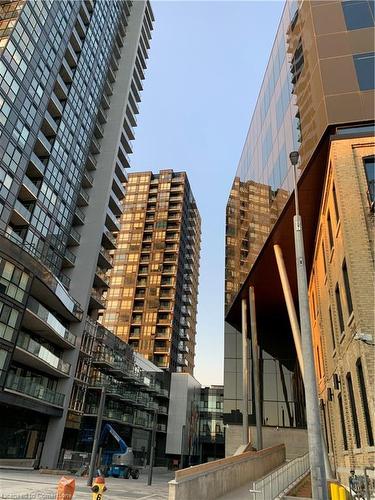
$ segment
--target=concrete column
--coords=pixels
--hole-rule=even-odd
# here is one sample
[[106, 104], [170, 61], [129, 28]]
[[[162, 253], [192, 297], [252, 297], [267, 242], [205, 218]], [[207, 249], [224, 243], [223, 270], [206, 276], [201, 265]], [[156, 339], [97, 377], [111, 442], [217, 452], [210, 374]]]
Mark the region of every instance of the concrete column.
[[274, 245], [274, 250], [279, 273], [289, 318], [293, 336], [294, 343], [301, 373], [304, 378], [303, 360], [300, 331], [299, 324], [290, 287], [288, 278], [283, 257], [282, 248], [278, 245]]
[[242, 299], [242, 347], [243, 369], [243, 445], [245, 446], [249, 443], [248, 408], [248, 379], [249, 381], [248, 372], [248, 337], [247, 314], [247, 303], [246, 299]]
[[257, 450], [261, 450], [263, 448], [262, 425], [261, 397], [260, 392], [259, 356], [259, 350], [257, 334], [255, 299], [254, 287], [250, 285], [249, 290], [250, 321], [251, 334], [252, 356], [252, 362], [254, 381], [254, 393], [255, 403], [256, 421], [257, 443]]

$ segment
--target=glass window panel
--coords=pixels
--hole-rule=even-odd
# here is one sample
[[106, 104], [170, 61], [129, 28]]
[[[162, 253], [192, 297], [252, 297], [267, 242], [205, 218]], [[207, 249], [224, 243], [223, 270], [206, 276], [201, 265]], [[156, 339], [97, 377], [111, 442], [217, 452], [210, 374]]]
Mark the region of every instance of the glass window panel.
[[375, 89], [374, 81], [375, 79], [375, 53], [366, 53], [364, 54], [357, 54], [353, 56], [359, 85], [361, 91]]

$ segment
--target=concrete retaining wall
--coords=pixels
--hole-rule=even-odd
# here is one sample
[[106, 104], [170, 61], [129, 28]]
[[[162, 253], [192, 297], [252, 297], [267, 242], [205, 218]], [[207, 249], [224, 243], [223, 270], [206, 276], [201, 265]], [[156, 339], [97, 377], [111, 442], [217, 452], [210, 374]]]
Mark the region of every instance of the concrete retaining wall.
[[[307, 430], [294, 428], [283, 428], [262, 426], [263, 440], [263, 445], [265, 448], [272, 447], [279, 444], [285, 444], [286, 450], [286, 459], [293, 459], [302, 455], [308, 451]], [[238, 425], [227, 425], [225, 436], [226, 441], [225, 446], [226, 456], [232, 456], [242, 443], [242, 439], [243, 433], [242, 426]], [[251, 437], [254, 442], [256, 433], [256, 428], [252, 426], [249, 427]]]
[[285, 460], [285, 446], [282, 444], [256, 452], [248, 452], [207, 463], [181, 470], [176, 472], [175, 479], [169, 482], [169, 495], [168, 500], [214, 500], [225, 494], [234, 490], [247, 483], [258, 479], [265, 475], [276, 467], [280, 466]]

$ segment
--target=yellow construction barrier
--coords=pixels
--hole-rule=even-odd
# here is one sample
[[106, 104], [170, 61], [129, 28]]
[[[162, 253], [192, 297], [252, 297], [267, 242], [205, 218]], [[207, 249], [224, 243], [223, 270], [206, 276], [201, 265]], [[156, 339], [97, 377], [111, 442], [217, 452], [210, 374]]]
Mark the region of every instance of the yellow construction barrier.
[[329, 490], [330, 500], [349, 500], [350, 498], [349, 493], [344, 486], [343, 486], [336, 482], [329, 482]]

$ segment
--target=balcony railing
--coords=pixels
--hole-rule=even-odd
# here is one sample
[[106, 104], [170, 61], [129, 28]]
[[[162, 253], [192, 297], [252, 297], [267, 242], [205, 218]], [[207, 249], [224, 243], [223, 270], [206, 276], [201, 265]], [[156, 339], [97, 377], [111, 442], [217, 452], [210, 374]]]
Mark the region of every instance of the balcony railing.
[[69, 375], [71, 365], [69, 363], [65, 362], [42, 345], [34, 340], [29, 335], [24, 332], [20, 332], [19, 336], [17, 340], [17, 347], [18, 347], [32, 354], [49, 365], [67, 375]]
[[34, 379], [30, 377], [22, 377], [13, 373], [9, 373], [5, 385], [6, 389], [26, 395], [43, 401], [47, 403], [62, 407], [64, 403], [65, 395], [63, 394], [47, 388], [38, 382]]
[[49, 327], [56, 335], [69, 342], [70, 344], [75, 345], [76, 341], [76, 336], [71, 333], [56, 317], [41, 304], [38, 301], [31, 297], [30, 296], [27, 305], [27, 309], [28, 309], [49, 326]]

